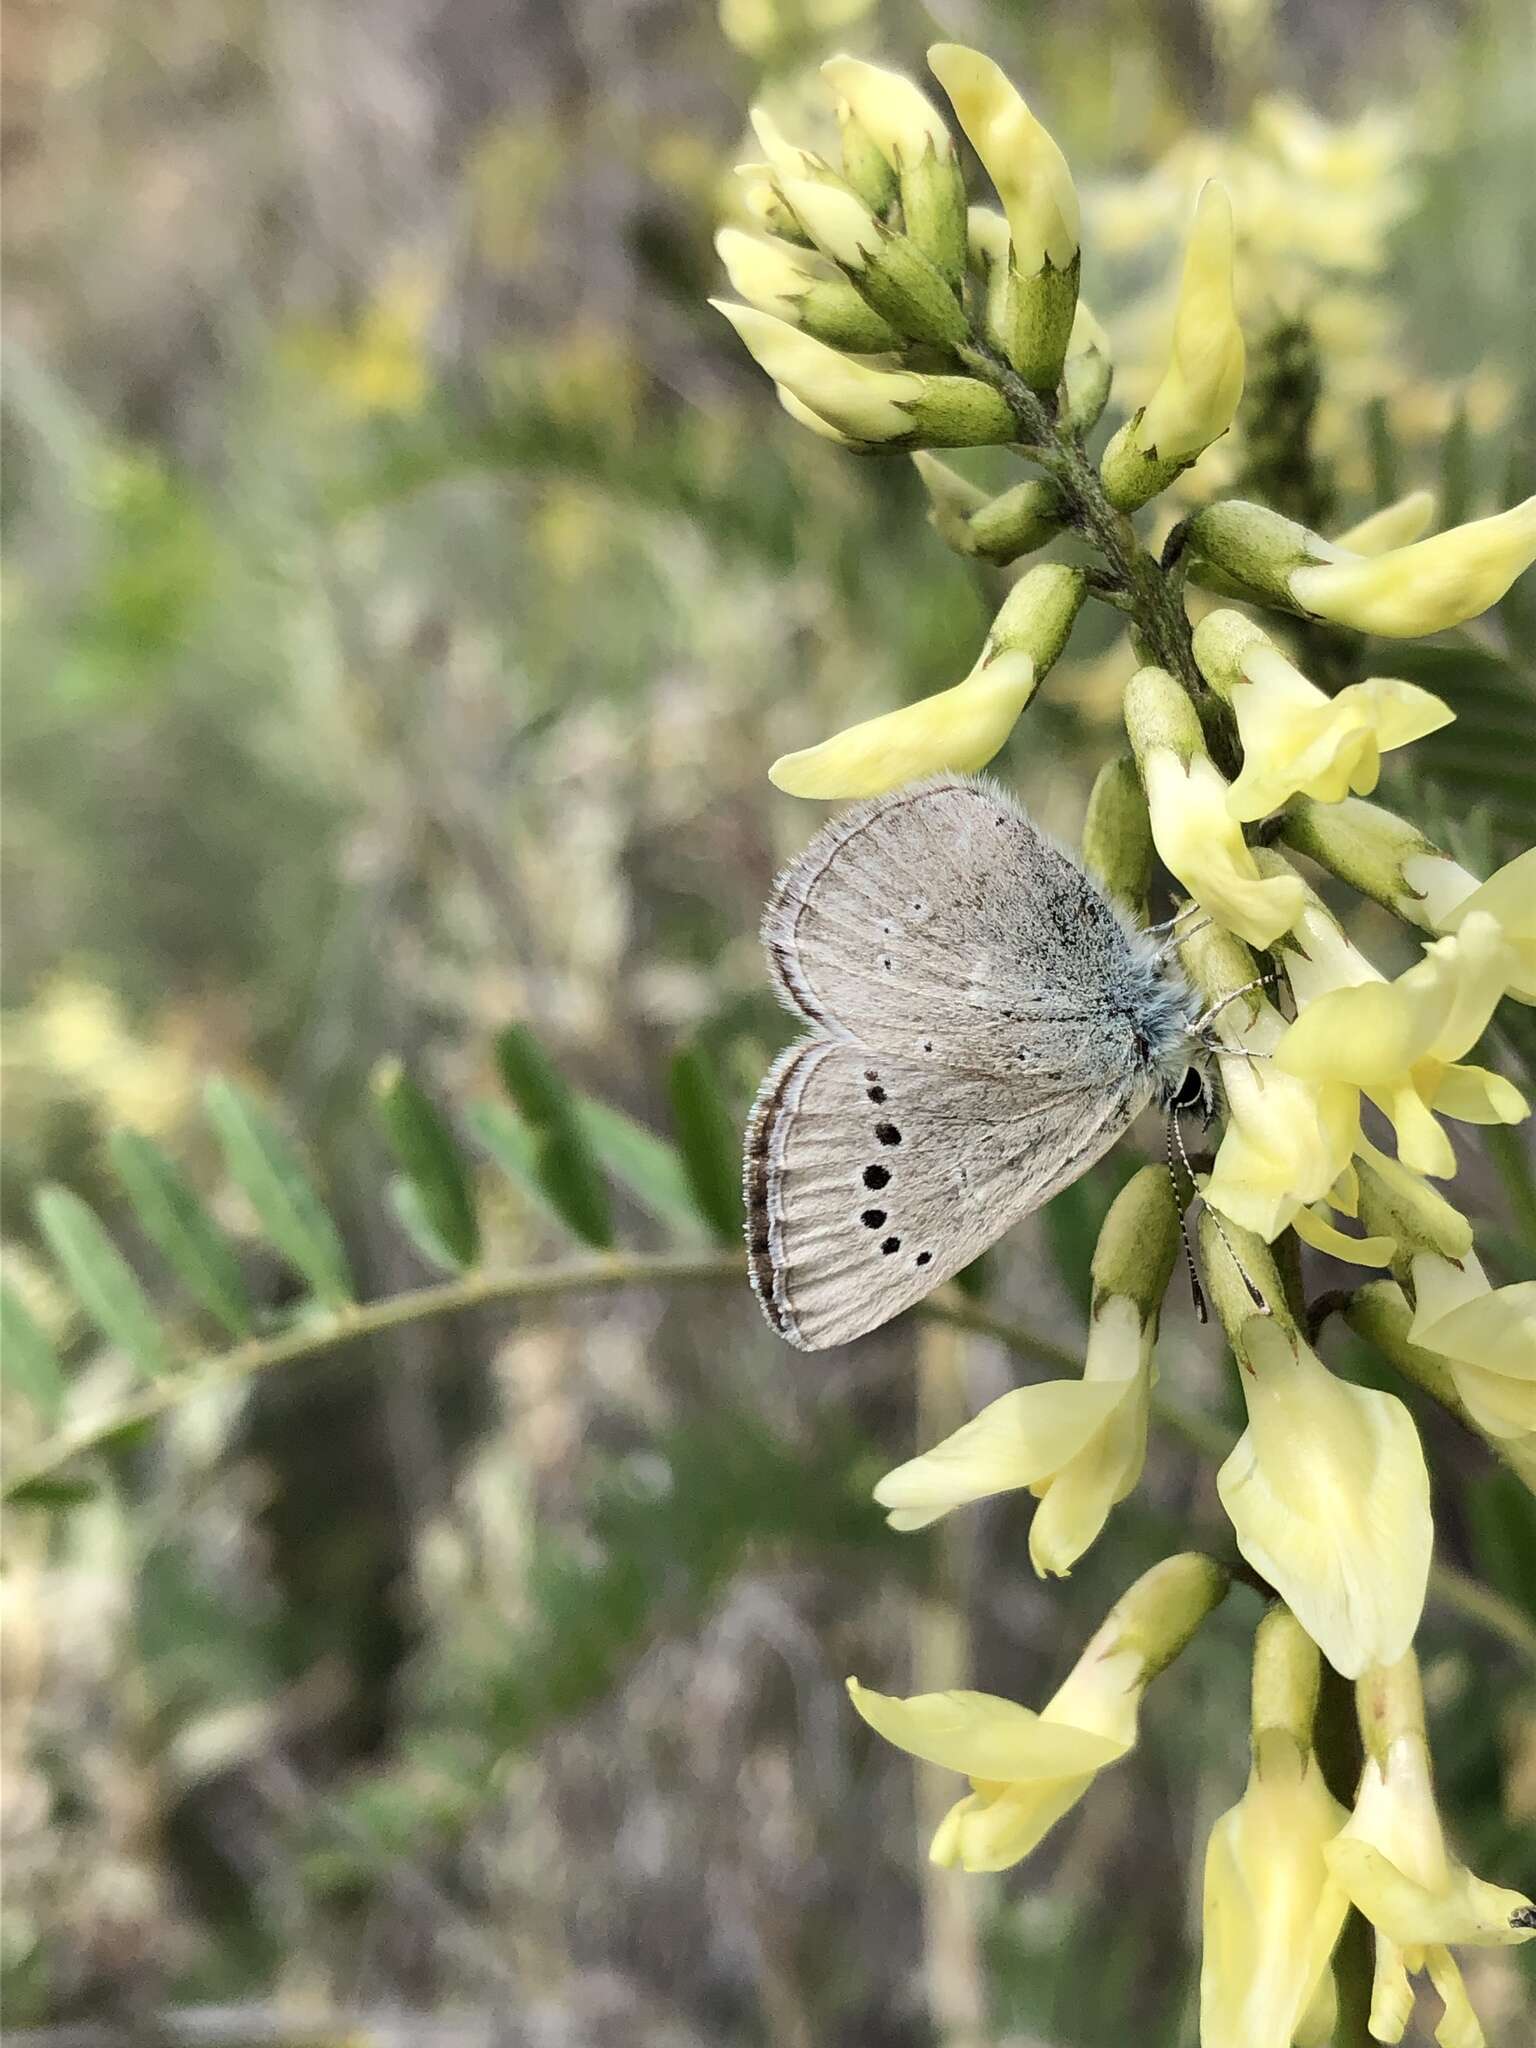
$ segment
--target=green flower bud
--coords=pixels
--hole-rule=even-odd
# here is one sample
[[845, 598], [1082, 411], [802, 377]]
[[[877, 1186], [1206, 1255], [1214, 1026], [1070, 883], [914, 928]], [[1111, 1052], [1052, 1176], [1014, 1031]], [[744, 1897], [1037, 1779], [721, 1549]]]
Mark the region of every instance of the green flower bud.
[[1398, 1249], [1392, 1264], [1406, 1269], [1415, 1253], [1429, 1251], [1456, 1262], [1465, 1258], [1473, 1249], [1473, 1226], [1426, 1179], [1374, 1148], [1362, 1145], [1355, 1162], [1359, 1191], [1359, 1215], [1370, 1233], [1396, 1239]]
[[1333, 804], [1299, 797], [1285, 809], [1282, 833], [1285, 843], [1401, 918], [1424, 929], [1434, 929], [1426, 883], [1434, 881], [1437, 869], [1452, 877], [1466, 894], [1465, 883], [1472, 879], [1413, 826], [1386, 809], [1351, 796]]
[[872, 212], [883, 217], [898, 200], [898, 184], [895, 172], [864, 125], [860, 122], [846, 99], [839, 97], [836, 103], [836, 115], [840, 131], [843, 172], [849, 184]]
[[984, 666], [1001, 654], [1023, 652], [1034, 661], [1037, 684], [1060, 655], [1086, 594], [1086, 577], [1082, 570], [1058, 563], [1042, 563], [1030, 570], [1014, 585], [990, 628], [978, 666]]
[[[1272, 1249], [1258, 1235], [1229, 1221], [1219, 1228], [1214, 1211], [1206, 1207], [1199, 1218], [1198, 1235], [1208, 1292], [1231, 1348], [1246, 1372], [1255, 1370], [1249, 1342], [1252, 1326], [1277, 1327], [1299, 1342], [1301, 1334], [1288, 1302], [1284, 1283]], [[1266, 1317], [1253, 1296], [1254, 1287], [1270, 1312]]]
[[953, 140], [941, 116], [918, 88], [905, 76], [844, 55], [822, 65], [822, 75], [847, 106], [896, 173], [906, 233], [954, 290], [961, 286], [966, 266], [966, 194]]
[[1220, 593], [1293, 611], [1298, 610], [1287, 580], [1296, 569], [1338, 558], [1338, 549], [1321, 536], [1270, 509], [1242, 500], [1225, 500], [1201, 509], [1185, 528], [1185, 558], [1191, 580]]
[[753, 306], [784, 319], [831, 346], [857, 353], [877, 353], [899, 348], [902, 338], [822, 255], [783, 240], [751, 235], [727, 226], [716, 235], [716, 247], [734, 289]]
[[1165, 670], [1150, 665], [1136, 672], [1127, 688], [1123, 705], [1125, 724], [1139, 765], [1143, 765], [1153, 749], [1170, 749], [1185, 766], [1196, 755], [1205, 755], [1206, 749], [1200, 719], [1185, 689]]
[[1134, 1303], [1143, 1326], [1155, 1322], [1174, 1267], [1180, 1241], [1178, 1209], [1169, 1177], [1164, 1167], [1148, 1165], [1133, 1176], [1111, 1206], [1098, 1236], [1092, 1262], [1095, 1313], [1108, 1296], [1126, 1297]]
[[1144, 915], [1150, 881], [1152, 850], [1151, 828], [1145, 796], [1132, 757], [1122, 754], [1105, 763], [1092, 785], [1083, 827], [1081, 849], [1084, 866], [1106, 893], [1135, 915]]
[[936, 269], [909, 239], [886, 228], [851, 190], [816, 180], [783, 177], [779, 183], [783, 196], [819, 250], [844, 271], [866, 301], [892, 326], [908, 338], [951, 349], [966, 339], [970, 330], [957, 298]]
[[1043, 545], [1059, 531], [1065, 516], [1065, 503], [1059, 487], [1047, 479], [1028, 480], [993, 498], [931, 455], [915, 452], [912, 458], [930, 498], [930, 523], [948, 545], [963, 556], [1004, 566]]
[[1252, 1671], [1251, 1714], [1252, 1743], [1256, 1759], [1267, 1745], [1266, 1738], [1278, 1733], [1289, 1737], [1303, 1754], [1311, 1749], [1321, 1673], [1320, 1652], [1286, 1605], [1277, 1601], [1267, 1610], [1256, 1631]]
[[[1136, 1652], [1142, 1684], [1165, 1669], [1189, 1642], [1203, 1621], [1225, 1596], [1231, 1580], [1228, 1571], [1207, 1556], [1191, 1552], [1170, 1556], [1139, 1578], [1115, 1604], [1089, 1645], [1107, 1658], [1127, 1649]], [[1089, 1662], [1087, 1652], [1079, 1665]]]

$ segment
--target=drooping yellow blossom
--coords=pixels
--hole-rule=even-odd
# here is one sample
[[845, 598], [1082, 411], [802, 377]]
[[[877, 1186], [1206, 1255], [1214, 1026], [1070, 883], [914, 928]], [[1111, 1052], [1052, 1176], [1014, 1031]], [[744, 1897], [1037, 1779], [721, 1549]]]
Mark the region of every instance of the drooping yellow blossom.
[[1373, 1664], [1395, 1662], [1411, 1643], [1422, 1609], [1433, 1539], [1427, 1470], [1412, 1417], [1396, 1397], [1341, 1380], [1278, 1318], [1253, 1315], [1231, 1333], [1241, 1364], [1249, 1425], [1217, 1475], [1217, 1490], [1244, 1557], [1279, 1593], [1335, 1668], [1354, 1678]]
[[1394, 1123], [1399, 1159], [1417, 1171], [1442, 1179], [1455, 1173], [1455, 1154], [1434, 1113], [1477, 1123], [1521, 1121], [1530, 1111], [1519, 1091], [1502, 1075], [1461, 1061], [1482, 1034], [1511, 977], [1511, 950], [1496, 919], [1488, 912], [1472, 912], [1452, 935], [1426, 946], [1423, 960], [1390, 983], [1376, 980], [1330, 989], [1308, 1002], [1274, 1050], [1276, 1069], [1306, 1081], [1343, 1083], [1368, 1095]]
[[1008, 407], [998, 393], [974, 379], [876, 368], [855, 360], [780, 319], [751, 307], [713, 299], [710, 303], [732, 324], [752, 355], [775, 383], [789, 390], [816, 415], [857, 441], [886, 444], [919, 433], [930, 445], [973, 445], [1010, 440], [1016, 431]]
[[1288, 578], [1289, 593], [1300, 610], [1345, 626], [1389, 637], [1418, 637], [1453, 627], [1480, 615], [1503, 596], [1517, 577], [1536, 560], [1536, 499], [1535, 495], [1503, 513], [1455, 527], [1421, 541], [1374, 556], [1330, 560], [1293, 569]]
[[788, 793], [805, 797], [836, 798], [876, 795], [940, 771], [974, 772], [991, 760], [1003, 745], [1040, 681], [1062, 650], [1087, 588], [1081, 571], [1059, 564], [1042, 562], [1018, 581], [996, 617], [974, 669], [960, 683], [910, 705], [861, 723], [812, 748], [781, 757], [769, 768], [770, 780]]
[[998, 753], [1033, 695], [1038, 678], [1031, 656], [1016, 650], [982, 663], [959, 683], [915, 703], [855, 725], [816, 746], [779, 757], [768, 770], [771, 782], [787, 793], [808, 798], [839, 799], [880, 794], [939, 771], [975, 772]]
[[1347, 1911], [1348, 1899], [1329, 1873], [1323, 1852], [1349, 1816], [1326, 1788], [1312, 1745], [1312, 1726], [1319, 1681], [1318, 1651], [1287, 1609], [1277, 1603], [1260, 1624], [1254, 1653], [1252, 1765], [1243, 1799], [1216, 1822], [1208, 1843], [1204, 1871], [1200, 2048], [1291, 2048], [1292, 2041], [1324, 2042], [1331, 2031], [1336, 2003], [1329, 1962]]
[[1054, 1697], [1039, 1713], [989, 1694], [957, 1690], [899, 1699], [871, 1691], [850, 1677], [848, 1691], [859, 1714], [883, 1737], [917, 1757], [969, 1776], [973, 1788], [945, 1816], [930, 1847], [931, 1861], [976, 1872], [1001, 1870], [1021, 1860], [1081, 1797], [1099, 1771], [1121, 1759], [1135, 1744], [1139, 1704], [1146, 1686], [1177, 1654], [1226, 1590], [1226, 1574], [1210, 1559], [1190, 1552], [1169, 1558], [1139, 1579], [1113, 1608]]
[[874, 1490], [894, 1529], [917, 1530], [960, 1505], [1026, 1486], [1042, 1501], [1030, 1528], [1030, 1553], [1037, 1572], [1066, 1575], [1101, 1532], [1111, 1508], [1135, 1487], [1144, 1465], [1158, 1312], [1178, 1250], [1178, 1220], [1167, 1173], [1150, 1165], [1134, 1176], [1113, 1204], [1100, 1233], [1093, 1263], [1094, 1301], [1082, 1380], [1049, 1382], [1013, 1389], [939, 1444], [885, 1476]]
[[782, 176], [778, 188], [802, 227], [825, 257], [835, 264], [881, 315], [895, 335], [951, 350], [965, 340], [970, 332], [959, 301], [946, 280], [907, 236], [890, 231], [849, 187], [817, 178]]
[[1492, 1288], [1476, 1255], [1471, 1250], [1454, 1259], [1429, 1251], [1420, 1251], [1410, 1259], [1415, 1311], [1408, 1333], [1410, 1341], [1447, 1359], [1456, 1391], [1476, 1424], [1486, 1435], [1502, 1439], [1528, 1438], [1536, 1433], [1536, 1281], [1523, 1281]]
[[1349, 793], [1368, 794], [1379, 780], [1381, 754], [1409, 743], [1450, 723], [1455, 714], [1437, 696], [1407, 681], [1374, 677], [1344, 688], [1330, 698], [1293, 665], [1255, 624], [1225, 609], [1208, 615], [1194, 630], [1194, 652], [1204, 674], [1233, 707], [1244, 757], [1243, 769], [1228, 795], [1232, 816], [1245, 823], [1262, 818], [1300, 793], [1331, 804]]
[[1435, 1801], [1417, 1663], [1411, 1651], [1364, 1675], [1356, 1692], [1367, 1758], [1352, 1817], [1323, 1852], [1333, 1877], [1375, 1929], [1376, 1959], [1369, 2030], [1380, 2042], [1400, 2042], [1415, 2001], [1409, 1975], [1426, 1971], [1445, 2008], [1435, 2036], [1444, 2048], [1483, 2048], [1484, 2034], [1470, 2004], [1451, 1946], [1512, 1946], [1536, 1934], [1536, 1910], [1522, 1894], [1480, 1880], [1448, 1853]]
[[1295, 922], [1305, 900], [1301, 878], [1282, 874], [1262, 877], [1228, 804], [1229, 786], [1206, 752], [1197, 714], [1180, 686], [1163, 670], [1145, 667], [1132, 678], [1125, 695], [1125, 719], [1147, 793], [1154, 842], [1162, 862], [1211, 916], [1255, 946], [1268, 947]]
[[1058, 270], [1067, 270], [1078, 256], [1081, 212], [1070, 170], [1060, 149], [998, 65], [982, 53], [959, 44], [935, 44], [928, 52], [929, 65], [953, 103], [957, 118], [993, 182], [1008, 218], [1013, 266], [1021, 277], [1033, 277], [1048, 263]]
[[1406, 546], [1418, 540], [1427, 530], [1435, 515], [1438, 500], [1432, 491], [1420, 489], [1382, 507], [1335, 538], [1335, 545], [1361, 556], [1374, 556]]
[[724, 228], [716, 235], [716, 247], [734, 290], [753, 307], [794, 324], [833, 346], [860, 352], [876, 352], [896, 347], [900, 339], [895, 330], [869, 305], [827, 259], [814, 251], [776, 237], [748, 234], [739, 229]]

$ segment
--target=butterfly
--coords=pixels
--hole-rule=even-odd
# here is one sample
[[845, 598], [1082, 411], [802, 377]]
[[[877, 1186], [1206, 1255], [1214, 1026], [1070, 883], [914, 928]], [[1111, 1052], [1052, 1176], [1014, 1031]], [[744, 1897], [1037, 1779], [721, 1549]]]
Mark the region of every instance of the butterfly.
[[1210, 1106], [1194, 994], [1157, 938], [1134, 925], [1004, 791], [986, 778], [946, 774], [856, 805], [830, 822], [778, 877], [762, 923], [762, 939], [779, 998], [812, 1027], [768, 1071], [745, 1133], [744, 1183], [750, 1278], [770, 1325], [794, 1346], [813, 1351], [861, 1337], [914, 1304], [1099, 1160], [1154, 1097], [1169, 1111]]

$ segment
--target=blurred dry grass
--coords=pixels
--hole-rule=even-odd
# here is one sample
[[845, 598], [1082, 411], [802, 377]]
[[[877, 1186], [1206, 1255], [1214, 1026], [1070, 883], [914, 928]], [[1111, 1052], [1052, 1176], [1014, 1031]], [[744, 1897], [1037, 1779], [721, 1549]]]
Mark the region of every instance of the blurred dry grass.
[[[984, 44], [1036, 85], [1107, 223], [1132, 176], [1154, 237], [1210, 126], [1247, 129], [1253, 102], [1280, 88], [1345, 119], [1384, 105], [1409, 139], [1365, 281], [1384, 324], [1335, 322], [1358, 347], [1334, 451], [1340, 516], [1372, 495], [1357, 407], [1386, 351], [1405, 484], [1441, 467], [1446, 429], [1474, 504], [1530, 454], [1519, 256], [1533, 245], [1528, 27], [1518, 6], [1004, 5], [725, 7], [662, 0], [11, 0], [1, 63], [5, 93], [6, 1144], [0, 1202], [9, 1270], [69, 1346], [84, 1404], [127, 1376], [80, 1328], [34, 1242], [29, 1189], [57, 1177], [119, 1212], [101, 1142], [119, 1121], [162, 1135], [238, 1231], [246, 1221], [190, 1113], [203, 1074], [230, 1068], [279, 1097], [310, 1143], [370, 1294], [419, 1281], [423, 1268], [378, 1198], [382, 1156], [357, 1107], [376, 1056], [403, 1051], [452, 1104], [483, 1083], [490, 1032], [521, 1016], [583, 1083], [660, 1125], [667, 1053], [700, 1036], [742, 1100], [786, 1026], [763, 990], [753, 931], [770, 873], [810, 828], [761, 771], [786, 746], [963, 670], [998, 593], [938, 548], [903, 467], [860, 466], [793, 432], [701, 307], [720, 186], [759, 88], [798, 104], [828, 38], [913, 59], [934, 26]], [[1215, 1509], [1207, 1473], [1174, 1442], [1069, 1586], [1039, 1587], [1022, 1565], [1025, 1508], [1005, 1501], [946, 1544], [886, 1537], [867, 1484], [913, 1438], [914, 1339], [901, 1330], [824, 1360], [789, 1355], [736, 1294], [656, 1297], [405, 1331], [322, 1373], [190, 1407], [84, 1508], [14, 1520], [4, 1587], [7, 2019], [181, 2038], [579, 2043], [1100, 2043], [1189, 2039], [1200, 1842], [1240, 1780], [1249, 1596], [1240, 1594], [1152, 1701], [1144, 1751], [1020, 1874], [937, 1890], [923, 1878], [907, 1767], [866, 1744], [841, 1703], [849, 1669], [900, 1687], [915, 1668], [1037, 1697], [1125, 1579]], [[1440, 1615], [1429, 1638], [1448, 1789], [1470, 1835], [1527, 1887], [1536, 1722], [1512, 1672]], [[1117, 648], [1089, 637], [1000, 765], [1067, 836], [1109, 737]], [[994, 1261], [995, 1303], [1071, 1344], [1094, 1224], [1129, 1162], [1093, 1174]], [[999, 1347], [973, 1339], [927, 1360], [924, 1398], [980, 1404], [1013, 1374]], [[1164, 1381], [1219, 1415], [1234, 1397], [1182, 1311], [1164, 1339]], [[1133, 326], [1156, 264], [1135, 231], [1091, 289]], [[557, 1243], [541, 1213], [488, 1183], [495, 1251], [526, 1258]], [[1520, 2039], [1517, 1981], [1490, 1962], [1482, 2002]], [[252, 1284], [275, 1305], [291, 1283], [253, 1251]], [[1450, 1517], [1452, 1554], [1478, 1556], [1479, 1522]], [[1460, 1445], [1436, 1441], [1447, 1471], [1476, 1476]]]

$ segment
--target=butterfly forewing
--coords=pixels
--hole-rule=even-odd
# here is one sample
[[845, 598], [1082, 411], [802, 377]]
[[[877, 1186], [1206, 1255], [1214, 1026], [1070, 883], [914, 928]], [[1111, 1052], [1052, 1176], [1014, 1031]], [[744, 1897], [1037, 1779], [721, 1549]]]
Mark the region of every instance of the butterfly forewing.
[[1137, 941], [1086, 877], [1005, 795], [987, 783], [943, 777], [850, 809], [822, 831], [779, 879], [762, 927], [770, 965], [784, 998], [826, 1032], [858, 1038], [884, 1051], [1026, 1083], [1092, 1082], [1104, 1065], [1081, 1028], [1103, 1022], [1105, 955], [1130, 957]]

